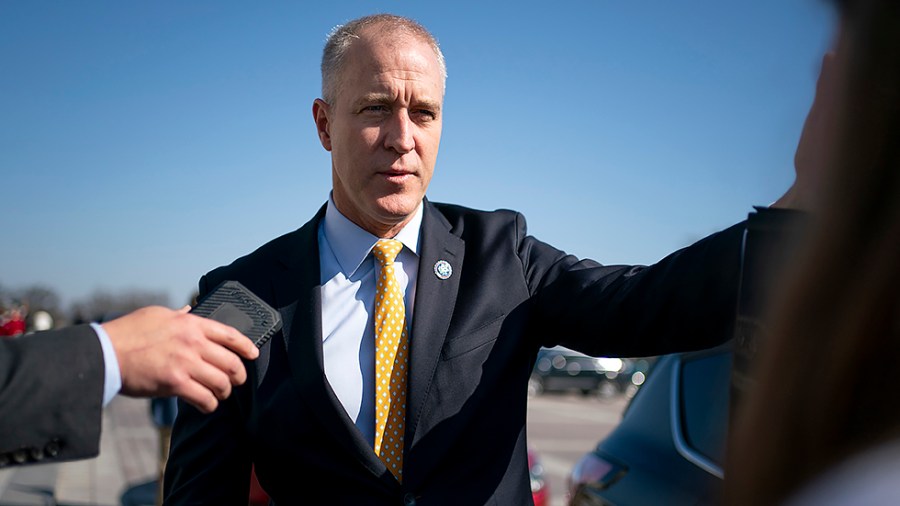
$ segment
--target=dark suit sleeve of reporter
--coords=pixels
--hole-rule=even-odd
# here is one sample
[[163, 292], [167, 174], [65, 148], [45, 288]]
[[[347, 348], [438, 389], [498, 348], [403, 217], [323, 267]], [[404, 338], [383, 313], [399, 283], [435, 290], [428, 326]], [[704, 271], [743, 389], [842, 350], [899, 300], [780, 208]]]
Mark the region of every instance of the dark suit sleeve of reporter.
[[[229, 398], [221, 402], [213, 413], [204, 414], [183, 401], [178, 400], [178, 412], [173, 428], [169, 457], [166, 466], [164, 480], [164, 505], [196, 504], [235, 505], [246, 506], [249, 495], [249, 483], [251, 470], [249, 448], [240, 405], [242, 398], [248, 394], [247, 386], [253, 381], [251, 374], [251, 363], [244, 361], [248, 371], [248, 382], [235, 388]], [[211, 274], [200, 279], [199, 298], [203, 297], [219, 283], [210, 279]]]
[[[729, 340], [733, 334], [740, 270], [740, 259], [745, 223], [739, 223], [671, 254], [651, 266], [604, 265], [566, 255], [531, 237], [524, 237], [520, 243], [520, 255], [534, 300], [537, 322], [543, 329], [538, 335], [546, 336], [541, 344], [548, 346], [559, 344], [596, 356], [647, 356], [709, 347]], [[524, 233], [524, 222], [519, 229]]]
[[101, 346], [93, 329], [86, 325], [29, 335], [13, 340], [0, 340], [0, 452], [0, 467], [33, 463], [45, 463], [94, 457], [98, 454], [101, 428], [104, 375], [104, 364]]

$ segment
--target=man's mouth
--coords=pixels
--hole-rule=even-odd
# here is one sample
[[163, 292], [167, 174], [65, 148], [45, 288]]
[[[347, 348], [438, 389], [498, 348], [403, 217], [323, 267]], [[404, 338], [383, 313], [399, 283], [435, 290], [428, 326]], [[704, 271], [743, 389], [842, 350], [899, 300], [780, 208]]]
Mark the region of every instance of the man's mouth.
[[390, 181], [401, 182], [405, 180], [414, 176], [414, 171], [398, 170], [392, 170], [381, 171], [377, 174], [385, 178]]

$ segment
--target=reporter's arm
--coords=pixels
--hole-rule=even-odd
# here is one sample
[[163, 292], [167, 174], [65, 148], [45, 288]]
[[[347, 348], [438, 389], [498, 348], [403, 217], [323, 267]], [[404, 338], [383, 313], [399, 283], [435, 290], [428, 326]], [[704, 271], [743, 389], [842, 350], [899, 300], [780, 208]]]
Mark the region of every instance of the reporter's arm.
[[249, 339], [231, 327], [187, 313], [187, 308], [176, 311], [161, 307], [147, 307], [98, 326], [81, 325], [0, 342], [0, 467], [36, 462], [68, 460], [92, 457], [98, 455], [102, 407], [119, 391], [126, 395], [146, 397], [177, 395], [207, 414], [215, 409], [219, 401], [230, 395], [232, 386], [246, 381], [246, 372], [240, 358], [255, 359], [259, 352]]
[[94, 331], [87, 324], [29, 335], [12, 340], [0, 340], [0, 441], [0, 467], [39, 462], [53, 462], [93, 457], [98, 454], [101, 423], [104, 370], [101, 346]]

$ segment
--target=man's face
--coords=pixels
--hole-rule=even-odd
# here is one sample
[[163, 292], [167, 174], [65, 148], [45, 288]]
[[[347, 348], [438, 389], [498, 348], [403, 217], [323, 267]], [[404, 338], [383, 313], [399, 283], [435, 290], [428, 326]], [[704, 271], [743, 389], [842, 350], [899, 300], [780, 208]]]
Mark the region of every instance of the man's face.
[[423, 198], [433, 173], [439, 146], [442, 124], [443, 81], [437, 57], [428, 44], [410, 36], [376, 34], [369, 29], [348, 49], [336, 96], [330, 105], [318, 99], [313, 106], [313, 112], [322, 146], [332, 154], [333, 200], [342, 214], [364, 229], [380, 237], [392, 237], [407, 223]]

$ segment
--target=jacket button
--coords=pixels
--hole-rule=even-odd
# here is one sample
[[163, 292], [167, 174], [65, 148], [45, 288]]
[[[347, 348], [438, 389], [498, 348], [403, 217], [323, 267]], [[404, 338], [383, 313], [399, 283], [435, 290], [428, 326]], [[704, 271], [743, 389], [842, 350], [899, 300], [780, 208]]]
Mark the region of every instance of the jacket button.
[[42, 461], [45, 456], [43, 450], [39, 448], [34, 447], [30, 449], [30, 456], [33, 461]]
[[13, 461], [19, 464], [26, 462], [28, 456], [25, 449], [19, 449], [14, 452], [12, 456]]
[[415, 496], [411, 493], [408, 493], [404, 495], [403, 500], [403, 505], [406, 506], [415, 506], [416, 504], [416, 500]]
[[44, 449], [45, 454], [50, 457], [58, 457], [60, 450], [60, 446], [58, 440], [53, 440], [47, 444]]

